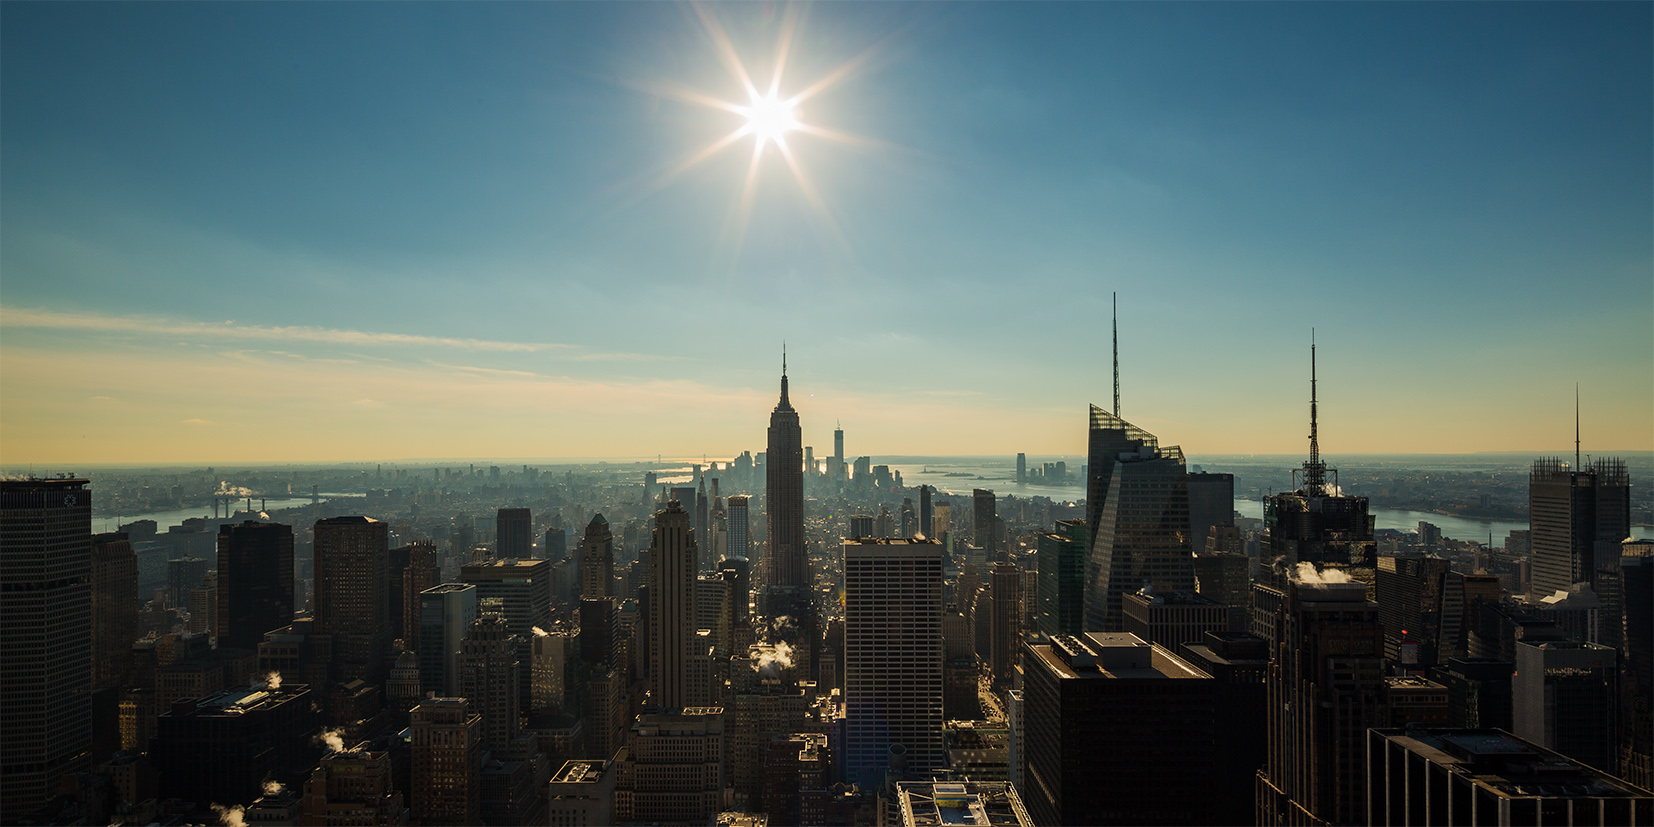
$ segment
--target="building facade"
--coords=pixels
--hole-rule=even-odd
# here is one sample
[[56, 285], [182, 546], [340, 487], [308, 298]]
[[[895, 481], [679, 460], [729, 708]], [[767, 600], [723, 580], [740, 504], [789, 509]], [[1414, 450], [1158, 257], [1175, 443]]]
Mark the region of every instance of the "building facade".
[[846, 726], [844, 767], [847, 780], [868, 787], [880, 782], [892, 745], [904, 745], [910, 769], [921, 770], [943, 766], [942, 723], [943, 719], [942, 546], [933, 540], [861, 539], [843, 543], [845, 588], [845, 678]]

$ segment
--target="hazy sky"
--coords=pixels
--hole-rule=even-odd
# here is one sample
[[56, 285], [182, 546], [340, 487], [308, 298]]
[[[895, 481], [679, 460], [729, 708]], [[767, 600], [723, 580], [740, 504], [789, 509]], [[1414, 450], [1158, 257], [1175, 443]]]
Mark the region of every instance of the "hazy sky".
[[[0, 14], [0, 462], [15, 463], [683, 455], [762, 451], [784, 340], [807, 443], [830, 452], [833, 420], [843, 421], [850, 454], [1081, 453], [1087, 403], [1110, 404], [1109, 293], [1119, 291], [1123, 416], [1195, 454], [1305, 450], [1311, 326], [1319, 342], [1323, 449], [1328, 453], [1571, 449], [1574, 382], [1581, 384], [1587, 450], [1650, 450], [1654, 438], [1654, 4], [934, 4], [712, 5], [527, 3], [3, 3]], [[794, 115], [820, 131], [785, 135], [795, 166], [748, 135], [682, 168], [745, 121], [705, 101], [749, 102], [718, 44], [720, 32], [762, 89], [788, 43], [781, 97], [816, 88]]]

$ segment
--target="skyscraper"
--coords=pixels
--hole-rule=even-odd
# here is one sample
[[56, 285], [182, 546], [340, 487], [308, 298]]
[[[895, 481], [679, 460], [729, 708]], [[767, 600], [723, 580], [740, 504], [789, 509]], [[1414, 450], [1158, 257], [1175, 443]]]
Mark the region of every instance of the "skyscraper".
[[990, 668], [995, 685], [1008, 688], [1014, 679], [1014, 663], [1021, 645], [1020, 574], [1016, 564], [1003, 560], [994, 563], [990, 579], [990, 588], [992, 596], [992, 611], [990, 635]]
[[996, 500], [993, 490], [975, 489], [973, 493], [973, 527], [975, 543], [980, 552], [974, 561], [980, 565], [995, 560], [1000, 549], [996, 531]]
[[427, 698], [413, 709], [411, 715], [411, 815], [424, 825], [481, 825], [482, 720], [464, 697]]
[[695, 612], [696, 563], [698, 554], [689, 515], [676, 499], [656, 515], [650, 552], [649, 613], [651, 648], [650, 676], [652, 703], [665, 709], [681, 709], [692, 695], [687, 684], [692, 645], [696, 637]]
[[[710, 505], [710, 500], [706, 485], [706, 478], [703, 474], [699, 480], [694, 505], [694, 523], [695, 535], [698, 542], [704, 542], [708, 536]], [[708, 565], [716, 561], [712, 559], [708, 559]]]
[[599, 513], [594, 515], [586, 528], [581, 548], [580, 567], [581, 595], [582, 599], [594, 600], [612, 596], [614, 589], [613, 578], [613, 536], [608, 521]]
[[784, 358], [780, 398], [771, 416], [767, 444], [766, 497], [768, 546], [766, 556], [770, 586], [810, 586], [804, 537], [801, 432], [798, 414], [790, 404]]
[[749, 498], [744, 495], [733, 495], [728, 500], [727, 510], [728, 516], [728, 556], [750, 559], [749, 548], [750, 527], [749, 518]]
[[478, 614], [477, 588], [466, 583], [448, 583], [435, 586], [418, 594], [420, 625], [418, 658], [422, 694], [434, 693], [447, 697], [460, 697], [459, 655], [464, 637]]
[[92, 664], [90, 510], [91, 492], [86, 479], [0, 480], [0, 613], [0, 751], [6, 821], [33, 814], [53, 797], [61, 775], [86, 769], [92, 740], [90, 696]]
[[[1368, 513], [1368, 498], [1342, 494], [1337, 482], [1337, 471], [1322, 462], [1319, 451], [1315, 363], [1315, 349], [1312, 343], [1309, 456], [1300, 471], [1294, 471], [1296, 490], [1265, 497], [1265, 524], [1269, 531], [1269, 546], [1264, 555], [1265, 579], [1274, 584], [1281, 584], [1299, 563], [1308, 562], [1318, 566], [1359, 567], [1371, 572], [1376, 566], [1376, 547], [1373, 541], [1374, 518]], [[1328, 472], [1332, 473], [1332, 484], [1328, 484]]]
[[1085, 627], [1088, 631], [1123, 631], [1121, 603], [1123, 596], [1147, 587], [1156, 592], [1195, 591], [1193, 560], [1188, 541], [1188, 498], [1184, 457], [1179, 447], [1161, 448], [1152, 436], [1142, 433], [1145, 438], [1135, 452], [1114, 456], [1106, 491], [1107, 500], [1098, 516], [1097, 534], [1092, 537], [1086, 572]]
[[1109, 496], [1114, 467], [1120, 455], [1126, 453], [1136, 454], [1144, 445], [1158, 449], [1158, 440], [1152, 435], [1093, 404], [1090, 408], [1090, 426], [1088, 432], [1088, 455], [1086, 509], [1087, 536], [1093, 543], [1098, 535], [1100, 519]]
[[1629, 480], [1623, 460], [1602, 459], [1573, 471], [1553, 457], [1535, 461], [1529, 480], [1531, 547], [1531, 599], [1537, 601], [1561, 591], [1568, 592], [1575, 583], [1587, 582], [1597, 587], [1599, 569], [1617, 570], [1621, 543], [1629, 534]]
[[91, 541], [91, 617], [93, 654], [92, 683], [94, 687], [124, 688], [132, 656], [132, 645], [139, 632], [139, 615], [136, 595], [137, 567], [135, 555], [126, 533], [107, 533], [94, 536]]
[[1060, 634], [1078, 635], [1083, 633], [1084, 601], [1085, 597], [1086, 523], [1080, 519], [1057, 521], [1052, 531], [1038, 535], [1038, 630], [1046, 639]]
[[845, 476], [844, 455], [844, 433], [841, 426], [836, 426], [834, 432], [834, 463], [833, 476], [837, 479], [841, 479]]
[[[490, 562], [472, 563], [461, 567], [461, 580], [476, 585], [479, 605], [491, 598], [499, 599], [508, 632], [516, 639], [518, 663], [531, 663], [531, 645], [532, 627], [539, 626], [544, 629], [551, 621], [552, 582], [552, 563], [547, 560], [497, 560]], [[524, 669], [519, 671], [519, 704], [526, 707], [532, 703], [531, 670]]]
[[845, 618], [846, 779], [870, 788], [880, 782], [893, 746], [905, 746], [908, 768], [920, 772], [943, 765], [942, 723], [943, 719], [942, 548], [935, 540], [863, 538], [843, 542]]
[[496, 548], [497, 556], [503, 558], [521, 558], [526, 559], [532, 557], [532, 521], [531, 510], [527, 508], [502, 508], [497, 510], [496, 527]]
[[482, 717], [481, 738], [484, 749], [503, 751], [519, 731], [519, 706], [516, 688], [519, 681], [519, 671], [528, 671], [516, 658], [516, 642], [507, 631], [503, 618], [497, 613], [487, 612], [473, 621], [465, 640], [461, 644], [459, 660], [461, 696], [469, 699], [473, 710]]
[[[1598, 644], [1565, 640], [1517, 641], [1515, 667], [1512, 683], [1513, 731], [1517, 736], [1613, 775], [1618, 773], [1619, 745], [1618, 720], [1618, 673], [1615, 650]], [[1650, 622], [1645, 614], [1642, 623]]]
[[1192, 550], [1197, 554], [1206, 552], [1208, 539], [1214, 526], [1233, 524], [1234, 506], [1234, 475], [1225, 473], [1194, 473], [1189, 475], [1188, 484], [1190, 503], [1190, 538]]
[[1018, 453], [1016, 456], [1016, 482], [1020, 485], [1026, 482], [1026, 453]]
[[1299, 577], [1286, 582], [1281, 604], [1274, 616], [1276, 650], [1272, 653], [1266, 679], [1269, 750], [1267, 763], [1258, 783], [1258, 825], [1314, 823], [1354, 824], [1365, 814], [1365, 731], [1385, 724], [1383, 634], [1376, 605], [1366, 599], [1366, 586], [1333, 569], [1319, 574], [1310, 564], [1301, 564]]
[[920, 485], [919, 516], [919, 533], [928, 538], [933, 536], [933, 512], [931, 498], [932, 487], [928, 485]]
[[218, 642], [220, 647], [256, 649], [266, 633], [292, 624], [294, 608], [293, 537], [291, 525], [246, 521], [239, 524], [220, 525], [217, 541]]
[[320, 519], [314, 527], [314, 556], [315, 560], [314, 609], [316, 633], [333, 636], [334, 678], [343, 681], [361, 679], [373, 684], [379, 681], [390, 638], [388, 587], [388, 536], [386, 523], [360, 515]]

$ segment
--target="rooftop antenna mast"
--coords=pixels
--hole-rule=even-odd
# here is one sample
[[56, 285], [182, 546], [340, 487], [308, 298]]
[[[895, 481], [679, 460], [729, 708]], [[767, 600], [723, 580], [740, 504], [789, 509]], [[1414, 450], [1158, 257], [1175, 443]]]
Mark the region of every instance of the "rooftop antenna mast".
[[1580, 414], [1579, 391], [1579, 385], [1576, 381], [1576, 460], [1574, 468], [1575, 471], [1582, 470], [1580, 459]]
[[1324, 494], [1325, 484], [1325, 469], [1320, 459], [1318, 441], [1318, 413], [1315, 332], [1312, 326], [1311, 366], [1312, 370], [1311, 386], [1312, 391], [1311, 404], [1310, 452], [1309, 459], [1304, 468], [1306, 490], [1315, 495]]
[[1117, 419], [1120, 415], [1120, 390], [1118, 352], [1117, 292], [1112, 293], [1113, 302], [1113, 413]]

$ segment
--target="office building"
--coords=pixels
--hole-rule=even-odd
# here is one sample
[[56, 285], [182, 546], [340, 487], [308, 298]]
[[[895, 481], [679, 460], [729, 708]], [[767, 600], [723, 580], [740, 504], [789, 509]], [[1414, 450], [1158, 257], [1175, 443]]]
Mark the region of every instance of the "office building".
[[766, 561], [769, 575], [768, 584], [773, 586], [809, 588], [812, 584], [807, 565], [803, 517], [803, 487], [800, 419], [788, 400], [788, 383], [784, 359], [780, 399], [771, 416], [768, 432], [766, 482], [767, 538]]
[[921, 485], [919, 489], [920, 498], [919, 503], [919, 532], [926, 538], [933, 537], [933, 526], [932, 487], [928, 485]]
[[933, 540], [861, 539], [843, 543], [845, 619], [845, 684], [846, 722], [844, 769], [846, 780], [869, 788], [880, 782], [893, 744], [905, 747], [909, 769], [917, 772], [943, 765], [942, 729], [943, 713], [942, 546]]
[[1536, 601], [1560, 591], [1567, 592], [1577, 583], [1598, 584], [1598, 570], [1617, 570], [1621, 543], [1629, 534], [1629, 479], [1623, 460], [1603, 459], [1572, 469], [1557, 458], [1544, 458], [1534, 462], [1529, 479], [1531, 563], [1531, 599]]
[[1193, 560], [1188, 540], [1188, 498], [1184, 455], [1176, 445], [1166, 448], [1145, 442], [1136, 453], [1116, 455], [1111, 462], [1111, 477], [1086, 566], [1087, 589], [1084, 620], [1087, 631], [1119, 631], [1123, 629], [1122, 598], [1146, 587], [1155, 592], [1195, 591]]
[[846, 538], [850, 539], [867, 537], [872, 538], [877, 537], [873, 515], [852, 515], [848, 518], [849, 528]]
[[1188, 490], [1190, 506], [1190, 547], [1197, 553], [1205, 552], [1213, 527], [1233, 524], [1234, 510], [1234, 476], [1227, 473], [1190, 473], [1188, 477]]
[[393, 601], [392, 621], [403, 640], [403, 650], [417, 652], [419, 648], [419, 633], [421, 622], [420, 593], [440, 584], [440, 568], [434, 543], [427, 541], [418, 541], [406, 547], [407, 561], [400, 580], [393, 578], [388, 586], [392, 593], [401, 595], [399, 601]]
[[568, 760], [551, 778], [548, 789], [548, 826], [553, 827], [606, 827], [617, 823], [615, 816], [615, 788], [616, 764], [610, 760]]
[[1515, 646], [1515, 668], [1512, 680], [1513, 734], [1567, 757], [1612, 774], [1618, 774], [1618, 670], [1615, 650], [1601, 645], [1568, 640], [1520, 641]]
[[1300, 563], [1312, 563], [1318, 566], [1353, 567], [1371, 571], [1375, 566], [1376, 546], [1373, 541], [1374, 518], [1369, 513], [1367, 498], [1342, 494], [1337, 482], [1337, 471], [1322, 462], [1319, 451], [1314, 348], [1312, 344], [1312, 388], [1310, 414], [1309, 457], [1299, 470], [1294, 472], [1294, 490], [1265, 498], [1265, 526], [1269, 533], [1269, 543], [1263, 558], [1264, 575], [1272, 584], [1281, 585]]
[[1038, 537], [1038, 630], [1046, 639], [1061, 634], [1077, 635], [1083, 632], [1083, 622], [1087, 541], [1084, 519], [1058, 520], [1050, 532], [1042, 532]]
[[1313, 823], [1355, 824], [1365, 814], [1365, 730], [1386, 724], [1383, 635], [1376, 604], [1366, 600], [1366, 587], [1335, 570], [1318, 573], [1306, 562], [1296, 579], [1287, 581], [1275, 620], [1274, 648], [1267, 677], [1268, 762], [1259, 779], [1257, 825]]
[[219, 526], [217, 559], [218, 641], [220, 646], [256, 649], [266, 633], [289, 626], [293, 621], [294, 604], [293, 541], [292, 528], [286, 525], [246, 521]]
[[1654, 789], [1654, 636], [1654, 623], [1648, 619], [1654, 616], [1654, 542], [1628, 539], [1622, 546], [1620, 565], [1622, 613], [1620, 728], [1620, 776], [1643, 789]]
[[7, 817], [34, 813], [54, 796], [61, 776], [88, 770], [93, 728], [90, 701], [92, 660], [90, 488], [86, 479], [0, 480], [0, 609], [0, 733], [0, 760]]
[[1252, 824], [1254, 817], [1256, 776], [1267, 760], [1268, 742], [1266, 723], [1266, 681], [1269, 653], [1268, 641], [1248, 633], [1226, 632], [1207, 632], [1199, 643], [1183, 643], [1178, 653], [1194, 667], [1213, 677], [1216, 684], [1214, 726], [1216, 754], [1221, 757], [1212, 767], [1211, 790], [1214, 801], [1215, 824]]
[[1385, 632], [1385, 656], [1392, 662], [1411, 669], [1426, 669], [1438, 663], [1438, 633], [1441, 622], [1443, 587], [1449, 568], [1447, 560], [1419, 555], [1384, 555], [1377, 558], [1375, 594]]
[[1014, 681], [1016, 663], [1022, 641], [1021, 626], [1020, 573], [1016, 565], [1008, 561], [995, 562], [990, 577], [990, 590], [992, 597], [989, 668], [995, 684], [1003, 688], [1009, 688]]
[[1137, 593], [1125, 595], [1122, 600], [1122, 618], [1125, 631], [1175, 652], [1185, 643], [1201, 643], [1208, 632], [1225, 632], [1229, 630], [1230, 612], [1228, 608], [1194, 592], [1155, 592], [1144, 590]]
[[598, 512], [588, 524], [581, 542], [580, 565], [581, 599], [600, 599], [614, 596], [614, 569], [613, 534], [606, 519]]
[[650, 570], [648, 617], [650, 632], [650, 683], [652, 704], [668, 710], [684, 708], [689, 695], [689, 661], [693, 654], [696, 631], [694, 620], [698, 552], [691, 526], [691, 517], [675, 499], [656, 515], [649, 560]]
[[167, 605], [174, 607], [187, 605], [189, 590], [198, 587], [213, 564], [206, 559], [190, 556], [167, 560]]
[[472, 710], [468, 700], [461, 697], [440, 697], [423, 700], [411, 713], [411, 815], [418, 823], [426, 825], [481, 825], [481, 775], [483, 754], [481, 717]]
[[[695, 536], [698, 542], [705, 542], [709, 535], [710, 500], [706, 487], [706, 477], [697, 475], [699, 477], [693, 512]], [[708, 562], [718, 559], [709, 555]]]
[[964, 824], [998, 827], [1032, 827], [1035, 823], [1029, 815], [1014, 785], [1001, 781], [972, 781], [953, 781], [897, 782], [897, 803], [900, 811], [902, 827], [940, 827]]
[[515, 739], [520, 729], [518, 693], [520, 663], [516, 659], [517, 643], [507, 631], [503, 618], [497, 613], [486, 611], [471, 623], [466, 639], [462, 641], [459, 657], [460, 695], [470, 701], [472, 711], [481, 717], [481, 738], [484, 749], [501, 752]]
[[314, 526], [314, 633], [333, 637], [333, 677], [341, 682], [361, 679], [370, 684], [382, 681], [383, 663], [390, 641], [388, 582], [388, 543], [387, 524], [361, 515], [320, 519]]
[[[1251, 590], [1251, 559], [1240, 553], [1210, 551], [1193, 557], [1197, 594], [1229, 609], [1230, 631], [1241, 631], [1247, 629]], [[1233, 527], [1219, 527], [1216, 531], [1233, 531]]]
[[497, 510], [496, 525], [496, 556], [502, 558], [516, 558], [527, 559], [533, 557], [533, 535], [531, 510], [527, 508], [502, 508]]
[[478, 616], [478, 591], [474, 585], [462, 583], [447, 583], [419, 593], [420, 627], [418, 657], [422, 696], [433, 693], [443, 697], [461, 697], [459, 659], [462, 643], [472, 623]]
[[90, 577], [92, 668], [91, 679], [93, 687], [119, 689], [125, 687], [130, 669], [133, 642], [139, 637], [139, 609], [137, 599], [137, 561], [126, 533], [106, 533], [92, 536], [90, 547]]
[[616, 755], [615, 817], [620, 822], [703, 824], [721, 810], [724, 791], [723, 761], [724, 757], [723, 710], [718, 707], [690, 707], [674, 713], [650, 713], [639, 716], [628, 734], [625, 751]]
[[1024, 783], [1030, 815], [1037, 824], [1119, 824], [1152, 825], [1213, 823], [1212, 773], [1219, 756], [1214, 751], [1216, 681], [1171, 652], [1127, 633], [1091, 633], [1081, 636], [1060, 635], [1049, 643], [1025, 646], [1024, 729], [1027, 734]]
[[973, 522], [974, 542], [979, 551], [973, 561], [980, 565], [996, 560], [1001, 547], [996, 529], [997, 519], [995, 494], [992, 490], [977, 489], [973, 491]]
[[320, 724], [308, 685], [284, 683], [281, 687], [243, 686], [199, 697], [176, 700], [159, 716], [150, 756], [159, 774], [161, 798], [176, 798], [205, 810], [212, 803], [253, 801], [262, 791], [264, 781], [273, 777], [293, 777], [313, 767], [311, 740]]
[[323, 757], [303, 786], [301, 825], [406, 825], [407, 809], [403, 793], [397, 789], [390, 751], [369, 749], [363, 744], [352, 750], [330, 752]]
[[1103, 512], [1109, 499], [1115, 464], [1122, 454], [1137, 455], [1143, 447], [1159, 448], [1156, 437], [1093, 404], [1090, 409], [1086, 493], [1086, 536], [1089, 542], [1096, 542]]
[[750, 545], [749, 498], [744, 495], [732, 495], [727, 502], [728, 524], [728, 556], [750, 560]]
[[1367, 755], [1364, 785], [1371, 793], [1364, 816], [1367, 824], [1460, 825], [1637, 825], [1654, 824], [1654, 795], [1526, 739], [1497, 729], [1412, 728], [1374, 729], [1366, 733]]
[[1467, 658], [1448, 658], [1447, 662], [1430, 670], [1431, 679], [1446, 688], [1448, 695], [1448, 726], [1461, 728], [1513, 730], [1513, 662], [1492, 659]]
[[1024, 484], [1027, 480], [1026, 466], [1027, 464], [1025, 452], [1016, 454], [1016, 474], [1015, 479], [1018, 485]]
[[[476, 586], [479, 605], [492, 598], [499, 599], [507, 632], [517, 640], [517, 658], [519, 663], [531, 663], [530, 640], [534, 626], [544, 628], [550, 624], [552, 595], [552, 563], [547, 560], [496, 560], [463, 565], [461, 569], [461, 580]], [[531, 677], [528, 670], [519, 670], [519, 706], [529, 706], [532, 702]]]

